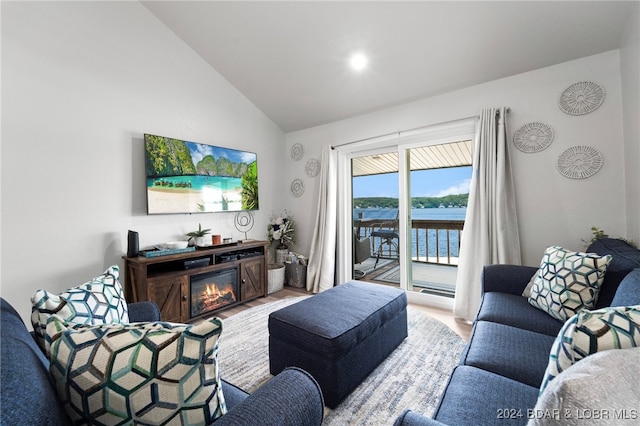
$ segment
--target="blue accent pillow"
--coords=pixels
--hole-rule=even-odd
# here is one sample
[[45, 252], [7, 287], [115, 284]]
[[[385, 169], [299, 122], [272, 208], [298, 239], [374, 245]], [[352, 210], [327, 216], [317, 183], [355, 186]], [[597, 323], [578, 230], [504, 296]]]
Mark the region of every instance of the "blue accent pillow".
[[609, 266], [609, 271], [628, 271], [632, 269], [640, 267], [640, 250], [639, 250], [623, 240], [612, 238], [600, 238], [593, 242], [587, 249], [588, 252], [603, 255], [611, 254], [613, 258]]

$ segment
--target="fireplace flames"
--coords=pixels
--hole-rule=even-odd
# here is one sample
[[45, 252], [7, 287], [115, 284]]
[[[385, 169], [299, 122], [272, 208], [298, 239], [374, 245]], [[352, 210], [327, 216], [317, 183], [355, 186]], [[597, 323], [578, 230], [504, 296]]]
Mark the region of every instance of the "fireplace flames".
[[232, 284], [225, 284], [207, 283], [202, 286], [200, 291], [195, 294], [192, 292], [192, 310], [196, 315], [202, 313], [222, 307], [236, 302], [236, 295]]

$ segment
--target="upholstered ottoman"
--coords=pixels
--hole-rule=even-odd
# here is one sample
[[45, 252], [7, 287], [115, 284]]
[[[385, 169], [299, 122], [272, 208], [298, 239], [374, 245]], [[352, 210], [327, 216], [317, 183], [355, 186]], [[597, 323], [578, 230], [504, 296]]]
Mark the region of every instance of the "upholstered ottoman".
[[407, 301], [405, 292], [392, 287], [353, 281], [338, 286], [272, 313], [269, 318], [269, 353], [271, 374], [276, 375], [286, 367], [296, 366], [309, 372], [319, 384], [322, 390], [326, 406], [334, 408], [355, 388], [407, 337]]

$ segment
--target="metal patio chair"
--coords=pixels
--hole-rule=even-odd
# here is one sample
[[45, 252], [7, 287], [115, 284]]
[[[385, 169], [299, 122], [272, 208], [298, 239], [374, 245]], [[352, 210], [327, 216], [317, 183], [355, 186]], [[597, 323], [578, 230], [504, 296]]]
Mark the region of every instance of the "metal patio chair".
[[376, 261], [374, 265], [374, 270], [377, 265], [384, 252], [385, 245], [390, 256], [394, 248], [397, 257], [399, 258], [399, 234], [398, 230], [399, 222], [397, 215], [395, 220], [386, 221], [381, 223], [379, 228], [378, 228], [370, 234], [374, 242], [377, 237], [381, 240], [375, 251], [376, 255]]

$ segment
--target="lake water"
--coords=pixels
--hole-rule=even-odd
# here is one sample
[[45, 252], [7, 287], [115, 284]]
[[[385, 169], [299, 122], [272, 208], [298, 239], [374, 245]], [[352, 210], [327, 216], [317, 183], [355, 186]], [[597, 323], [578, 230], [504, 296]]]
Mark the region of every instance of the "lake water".
[[[467, 208], [425, 208], [423, 209], [412, 209], [411, 214], [412, 219], [437, 220], [464, 220]], [[366, 208], [364, 209], [354, 209], [354, 219], [358, 219], [358, 213], [362, 212], [362, 219], [366, 220], [371, 219], [383, 219], [387, 220], [396, 218], [398, 214], [398, 209], [386, 208]], [[458, 257], [458, 249], [459, 245], [458, 236], [458, 232], [452, 230], [449, 234], [450, 241], [449, 248], [452, 257]], [[420, 259], [425, 256], [427, 238], [425, 235], [426, 230], [418, 230], [418, 247]], [[428, 257], [436, 257], [436, 230], [429, 230], [428, 234], [429, 250]], [[447, 230], [440, 230], [438, 237], [440, 244], [439, 255], [446, 258], [447, 254], [446, 240], [447, 242]], [[416, 257], [416, 236], [415, 231], [412, 234], [412, 257]], [[375, 251], [378, 241], [375, 241], [376, 247], [371, 248]]]
[[[466, 207], [461, 208], [432, 208], [412, 209], [411, 213], [412, 219], [452, 220], [464, 220], [466, 213]], [[362, 209], [354, 209], [354, 219], [358, 218], [358, 213], [363, 212], [363, 219], [395, 219], [398, 214], [398, 209], [393, 208], [366, 208]]]
[[167, 190], [186, 191], [184, 190], [201, 191], [211, 188], [214, 188], [223, 191], [241, 191], [242, 179], [234, 177], [213, 176], [193, 175], [172, 176], [160, 178], [147, 178], [147, 188], [153, 188]]

